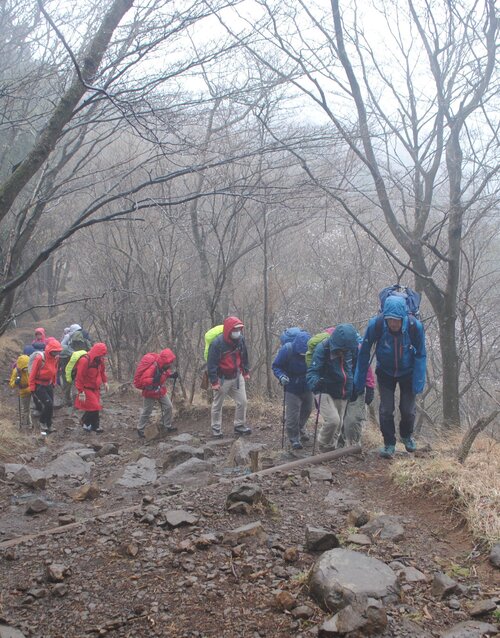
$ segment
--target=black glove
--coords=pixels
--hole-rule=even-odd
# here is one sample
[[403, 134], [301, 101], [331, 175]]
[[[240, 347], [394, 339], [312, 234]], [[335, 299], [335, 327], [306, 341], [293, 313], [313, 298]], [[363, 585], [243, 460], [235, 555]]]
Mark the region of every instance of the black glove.
[[369, 405], [373, 402], [374, 398], [374, 389], [375, 388], [366, 386], [365, 393], [365, 405]]
[[174, 379], [174, 380], [178, 378], [179, 377], [179, 373], [177, 371], [173, 371], [169, 376], [170, 379]]

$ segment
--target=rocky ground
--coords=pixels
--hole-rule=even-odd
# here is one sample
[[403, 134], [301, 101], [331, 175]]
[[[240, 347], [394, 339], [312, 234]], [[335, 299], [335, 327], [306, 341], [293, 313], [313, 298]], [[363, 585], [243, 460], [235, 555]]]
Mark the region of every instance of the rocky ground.
[[[242, 441], [229, 438], [213, 441], [209, 435], [207, 406], [182, 413], [177, 419], [178, 432], [156, 440], [153, 425], [146, 441], [140, 441], [134, 432], [141, 399], [127, 388], [106, 398], [102, 435], [85, 433], [67, 407], [57, 410], [55, 421], [56, 432], [47, 438], [33, 436], [33, 452], [0, 467], [0, 637], [160, 636], [179, 637], [311, 637], [380, 635], [390, 637], [423, 636], [468, 637], [497, 634], [500, 611], [499, 571], [481, 548], [475, 545], [455, 513], [443, 503], [402, 492], [388, 477], [389, 462], [379, 459], [373, 449], [315, 466], [310, 465], [249, 478], [249, 449], [257, 450], [261, 467], [277, 466], [295, 458], [281, 448], [279, 417], [253, 414], [253, 434]], [[229, 425], [230, 409], [224, 420]], [[301, 456], [310, 456], [310, 447]]]

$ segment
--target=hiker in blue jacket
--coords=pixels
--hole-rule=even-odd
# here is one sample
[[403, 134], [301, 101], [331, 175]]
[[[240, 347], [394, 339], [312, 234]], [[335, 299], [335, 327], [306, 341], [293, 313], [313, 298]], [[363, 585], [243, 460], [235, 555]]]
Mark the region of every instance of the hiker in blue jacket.
[[422, 323], [408, 313], [405, 298], [390, 295], [385, 301], [382, 314], [383, 320], [377, 316], [369, 320], [358, 359], [354, 380], [355, 392], [363, 392], [372, 346], [375, 342], [376, 370], [380, 400], [379, 414], [380, 426], [384, 442], [380, 455], [385, 458], [392, 458], [395, 453], [396, 440], [394, 415], [396, 387], [399, 383], [400, 395], [399, 407], [400, 411], [399, 430], [402, 442], [408, 452], [414, 452], [416, 448], [413, 433], [416, 410], [416, 395], [422, 392], [425, 386], [426, 358], [425, 335]]
[[307, 368], [305, 360], [305, 355], [307, 351], [307, 345], [310, 335], [304, 331], [299, 331], [292, 341], [281, 346], [272, 364], [273, 373], [284, 388], [285, 416], [285, 422], [287, 434], [293, 449], [302, 449], [304, 443], [310, 438], [305, 428], [313, 406], [313, 395], [307, 386], [306, 377]]

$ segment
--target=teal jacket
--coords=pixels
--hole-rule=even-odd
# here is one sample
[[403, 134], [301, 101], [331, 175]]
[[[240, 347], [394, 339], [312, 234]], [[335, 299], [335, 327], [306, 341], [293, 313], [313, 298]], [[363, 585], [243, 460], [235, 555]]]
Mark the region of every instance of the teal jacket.
[[354, 363], [358, 347], [358, 332], [352, 324], [339, 324], [329, 338], [319, 343], [315, 348], [310, 366], [307, 373], [307, 384], [312, 391], [329, 394], [334, 399], [348, 400], [351, 396], [353, 385]]

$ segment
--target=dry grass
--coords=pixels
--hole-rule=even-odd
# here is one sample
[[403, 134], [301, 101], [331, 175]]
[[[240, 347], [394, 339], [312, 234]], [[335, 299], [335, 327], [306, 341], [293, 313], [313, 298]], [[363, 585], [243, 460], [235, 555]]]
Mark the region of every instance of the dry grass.
[[433, 453], [432, 457], [401, 459], [391, 464], [391, 475], [395, 482], [406, 489], [419, 491], [438, 496], [453, 506], [464, 519], [475, 538], [490, 545], [500, 541], [500, 444], [485, 434], [477, 438], [466, 462], [462, 465], [456, 461], [455, 456], [462, 436], [458, 434], [452, 441], [448, 438], [446, 443], [437, 441], [433, 443]]
[[29, 437], [22, 433], [21, 432], [18, 427], [8, 420], [4, 418], [0, 420], [0, 460], [2, 462], [15, 460], [18, 455], [29, 451], [32, 449], [33, 445]]

